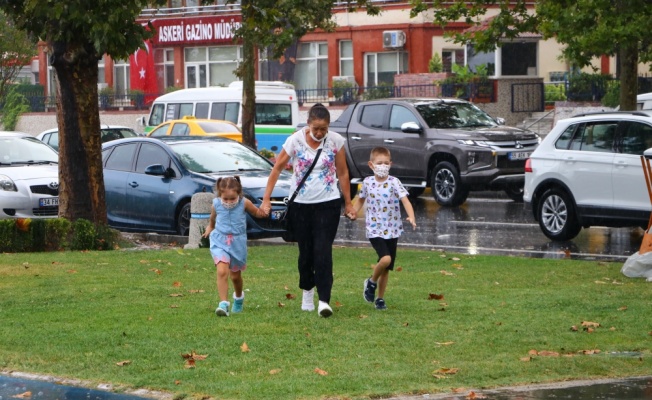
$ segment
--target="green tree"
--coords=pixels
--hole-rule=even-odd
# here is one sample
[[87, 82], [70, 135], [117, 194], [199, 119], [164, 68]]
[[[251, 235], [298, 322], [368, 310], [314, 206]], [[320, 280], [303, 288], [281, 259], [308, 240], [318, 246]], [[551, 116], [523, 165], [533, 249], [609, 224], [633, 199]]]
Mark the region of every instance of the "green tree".
[[[522, 0], [476, 0], [472, 1], [412, 0], [411, 16], [415, 16], [431, 8], [435, 10], [433, 22], [445, 28], [451, 22], [462, 21], [475, 26], [483, 25], [483, 29], [465, 31], [450, 31], [446, 34], [458, 43], [473, 42], [479, 51], [491, 51], [503, 41], [516, 38], [522, 32], [539, 32], [547, 39], [552, 38], [565, 45], [563, 57], [581, 67], [588, 66], [592, 58], [603, 55], [617, 55], [619, 67], [621, 110], [635, 110], [637, 86], [638, 63], [651, 61], [651, 44], [647, 25], [652, 17], [652, 2], [645, 0], [547, 0], [535, 2], [534, 13], [529, 12], [533, 2]], [[490, 9], [499, 12], [492, 19], [485, 16]]]
[[[255, 148], [254, 120], [255, 112], [255, 49], [272, 48], [271, 56], [276, 59], [280, 58], [284, 51], [299, 38], [309, 32], [319, 28], [329, 32], [336, 27], [332, 20], [333, 10], [336, 1], [332, 0], [241, 0], [242, 25], [236, 32], [236, 37], [242, 39], [243, 47], [243, 60], [235, 74], [243, 81], [242, 124], [243, 142]], [[352, 0], [348, 3], [351, 10], [364, 7], [369, 15], [377, 15], [381, 10], [372, 4], [372, 0]], [[228, 0], [227, 3], [233, 3], [237, 0]]]
[[98, 78], [98, 61], [105, 53], [116, 59], [124, 59], [143, 45], [143, 41], [153, 35], [153, 30], [135, 21], [143, 8], [166, 4], [166, 0], [96, 0], [91, 2], [83, 0], [2, 0], [0, 7], [19, 29], [46, 42], [50, 62], [57, 75], [56, 95], [59, 136], [59, 154], [60, 204], [59, 215], [73, 221], [83, 218], [98, 224], [106, 224], [105, 191], [103, 181], [97, 84]]
[[32, 57], [36, 55], [36, 41], [30, 39], [24, 31], [17, 29], [4, 13], [0, 12], [0, 99], [4, 99], [7, 93], [7, 86], [15, 80], [22, 67], [30, 63]]

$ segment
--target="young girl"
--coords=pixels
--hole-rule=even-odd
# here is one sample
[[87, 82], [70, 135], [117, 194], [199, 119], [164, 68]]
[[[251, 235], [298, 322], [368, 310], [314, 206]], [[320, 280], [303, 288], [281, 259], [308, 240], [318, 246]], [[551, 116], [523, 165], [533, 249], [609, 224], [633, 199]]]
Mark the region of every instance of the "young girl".
[[213, 201], [209, 223], [202, 237], [210, 237], [210, 251], [215, 263], [217, 271], [217, 288], [220, 302], [215, 311], [217, 316], [229, 316], [228, 285], [228, 279], [230, 275], [234, 288], [234, 302], [230, 312], [235, 313], [242, 312], [244, 297], [241, 273], [246, 268], [247, 250], [246, 219], [245, 211], [259, 218], [265, 217], [263, 213], [249, 200], [243, 197], [240, 177], [231, 177], [219, 178], [216, 183], [217, 196]]

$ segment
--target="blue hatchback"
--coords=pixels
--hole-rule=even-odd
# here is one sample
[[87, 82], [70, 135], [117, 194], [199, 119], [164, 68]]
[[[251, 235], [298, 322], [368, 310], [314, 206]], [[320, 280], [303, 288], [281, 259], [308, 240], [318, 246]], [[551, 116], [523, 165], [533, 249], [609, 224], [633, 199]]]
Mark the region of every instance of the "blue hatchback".
[[[271, 162], [250, 148], [230, 139], [194, 137], [163, 137], [157, 138], [138, 137], [116, 140], [103, 144], [102, 153], [108, 222], [110, 226], [123, 231], [168, 233], [188, 235], [190, 220], [190, 202], [193, 194], [199, 192], [214, 192], [214, 184], [219, 177], [238, 175], [241, 179], [244, 195], [257, 206], [261, 204], [268, 178], [273, 166]], [[280, 236], [283, 230], [277, 220], [254, 218], [247, 214], [247, 233], [249, 238], [259, 238]], [[284, 170], [272, 194], [273, 212], [285, 209], [284, 199], [289, 193], [291, 175]]]

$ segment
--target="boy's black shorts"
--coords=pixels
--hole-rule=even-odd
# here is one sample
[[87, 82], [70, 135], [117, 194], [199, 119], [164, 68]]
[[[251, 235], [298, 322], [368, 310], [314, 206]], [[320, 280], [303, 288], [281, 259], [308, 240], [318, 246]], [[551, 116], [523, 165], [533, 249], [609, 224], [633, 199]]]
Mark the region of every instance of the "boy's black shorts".
[[391, 260], [390, 264], [387, 269], [389, 270], [393, 270], [395, 261], [397, 248], [398, 238], [388, 239], [380, 238], [377, 237], [373, 238], [369, 238], [370, 243], [377, 253], [379, 261], [383, 256], [390, 256]]

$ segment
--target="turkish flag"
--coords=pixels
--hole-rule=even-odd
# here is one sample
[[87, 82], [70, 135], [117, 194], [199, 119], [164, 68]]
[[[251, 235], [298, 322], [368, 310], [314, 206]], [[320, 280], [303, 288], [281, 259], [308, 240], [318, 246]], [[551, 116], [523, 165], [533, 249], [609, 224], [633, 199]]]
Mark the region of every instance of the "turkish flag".
[[137, 49], [135, 53], [130, 56], [130, 81], [131, 89], [136, 90], [141, 90], [147, 95], [146, 99], [152, 95], [158, 95], [158, 90], [157, 79], [155, 69], [153, 49], [150, 39], [143, 42], [144, 48]]

